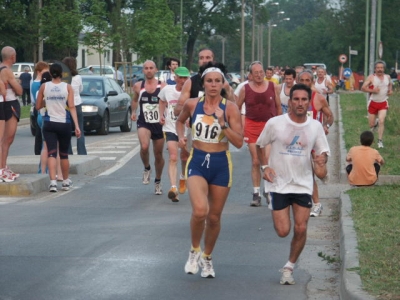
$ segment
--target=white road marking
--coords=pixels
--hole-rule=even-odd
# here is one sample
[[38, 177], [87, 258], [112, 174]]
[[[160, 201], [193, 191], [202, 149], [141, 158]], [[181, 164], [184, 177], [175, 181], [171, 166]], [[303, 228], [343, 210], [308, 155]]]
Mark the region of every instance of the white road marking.
[[97, 176], [105, 176], [109, 175], [113, 173], [122, 167], [133, 157], [140, 151], [140, 145], [139, 145], [129, 152], [123, 157], [118, 161], [116, 163], [114, 166], [100, 174]]

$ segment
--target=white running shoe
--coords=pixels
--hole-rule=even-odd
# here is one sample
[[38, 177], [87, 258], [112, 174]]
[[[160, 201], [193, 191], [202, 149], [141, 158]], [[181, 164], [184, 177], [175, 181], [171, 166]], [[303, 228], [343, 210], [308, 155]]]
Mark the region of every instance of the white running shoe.
[[143, 173], [143, 184], [147, 184], [145, 185], [149, 184], [150, 180], [150, 178], [151, 170], [147, 170], [145, 169]]
[[157, 182], [156, 184], [155, 182], [155, 194], [158, 195], [162, 195], [162, 187], [161, 182]]
[[294, 285], [295, 283], [294, 279], [292, 275], [294, 271], [286, 267], [284, 267], [284, 268], [279, 271], [283, 274], [282, 275], [280, 280], [280, 284], [285, 285]]
[[12, 178], [13, 176], [14, 178], [15, 179], [20, 177], [20, 174], [18, 173], [13, 172], [6, 164], [5, 169], [5, 171], [11, 174]]
[[378, 143], [378, 148], [384, 148], [384, 146], [382, 140], [378, 140], [378, 141], [377, 145]]
[[14, 181], [16, 177], [13, 177], [12, 174], [5, 169], [1, 169], [3, 170], [0, 170], [0, 182], [12, 182]]
[[316, 203], [318, 204], [313, 204], [313, 205], [310, 212], [310, 216], [313, 217], [317, 217], [321, 215], [322, 213], [323, 208], [321, 203]]
[[198, 251], [191, 250], [189, 253], [189, 257], [185, 265], [185, 273], [190, 274], [195, 274], [198, 272], [199, 268], [198, 262], [201, 255], [201, 251], [196, 252]]
[[199, 266], [202, 268], [201, 277], [206, 278], [215, 278], [215, 272], [213, 266], [212, 259], [210, 256], [205, 258], [204, 258], [201, 256], [199, 260]]

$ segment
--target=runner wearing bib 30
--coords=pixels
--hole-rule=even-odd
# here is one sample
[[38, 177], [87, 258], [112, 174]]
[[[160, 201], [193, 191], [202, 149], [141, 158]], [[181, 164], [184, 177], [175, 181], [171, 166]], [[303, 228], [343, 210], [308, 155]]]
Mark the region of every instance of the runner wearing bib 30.
[[[136, 82], [133, 89], [134, 93], [131, 104], [132, 112], [131, 118], [133, 121], [137, 121], [137, 129], [140, 146], [140, 155], [144, 166], [143, 179], [143, 184], [149, 184], [151, 170], [149, 152], [150, 140], [153, 141], [154, 162], [156, 174], [155, 179], [155, 195], [162, 195], [161, 178], [162, 172], [164, 165], [164, 161], [162, 153], [164, 144], [164, 138], [160, 122], [159, 101], [158, 95], [160, 91], [166, 84], [162, 83], [155, 78], [155, 74], [157, 70], [155, 63], [149, 60], [143, 64], [143, 72], [145, 77], [145, 81]], [[137, 116], [136, 112], [139, 105], [139, 116]]]

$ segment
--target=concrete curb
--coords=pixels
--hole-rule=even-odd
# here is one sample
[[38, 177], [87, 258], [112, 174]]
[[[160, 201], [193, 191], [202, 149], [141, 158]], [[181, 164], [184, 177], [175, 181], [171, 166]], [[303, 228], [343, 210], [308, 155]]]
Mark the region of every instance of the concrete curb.
[[[40, 156], [29, 155], [27, 156], [12, 156], [8, 157], [8, 166], [15, 172], [20, 174], [20, 177], [13, 182], [0, 184], [0, 196], [24, 197], [39, 193], [47, 190], [50, 183], [49, 176], [46, 174], [37, 174]], [[82, 155], [69, 155], [70, 169], [70, 174], [83, 175], [88, 172], [101, 167], [101, 162], [98, 156]]]
[[[376, 299], [363, 290], [361, 279], [358, 273], [359, 269], [358, 243], [353, 221], [351, 217], [351, 210], [352, 212], [350, 197], [345, 192], [341, 192], [340, 199], [340, 256], [341, 260], [340, 293], [340, 299], [353, 300], [369, 300]], [[343, 137], [344, 132], [343, 127], [340, 101], [340, 97], [338, 94], [337, 99], [338, 103], [339, 127], [340, 164], [340, 183], [348, 184], [347, 177], [345, 170], [347, 153]], [[381, 183], [383, 176], [379, 176], [379, 180]]]

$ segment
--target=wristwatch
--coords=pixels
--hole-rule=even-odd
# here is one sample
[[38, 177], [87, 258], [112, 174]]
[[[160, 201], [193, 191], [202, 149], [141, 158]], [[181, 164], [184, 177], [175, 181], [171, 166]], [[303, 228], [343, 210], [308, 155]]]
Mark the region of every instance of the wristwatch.
[[261, 168], [262, 171], [266, 171], [264, 170], [269, 167], [269, 165], [262, 165]]
[[225, 121], [224, 125], [221, 126], [221, 129], [225, 129], [229, 128], [229, 124], [226, 122]]
[[327, 123], [326, 126], [328, 129], [329, 129], [331, 125]]

